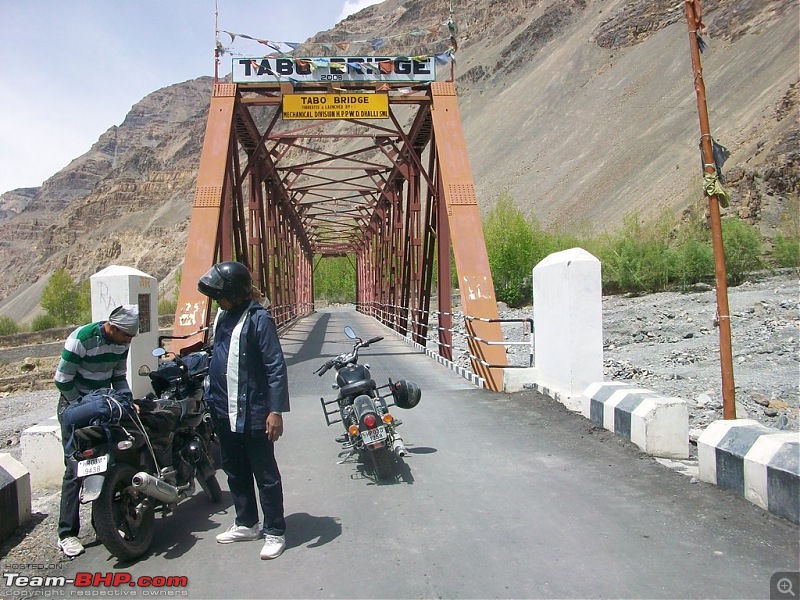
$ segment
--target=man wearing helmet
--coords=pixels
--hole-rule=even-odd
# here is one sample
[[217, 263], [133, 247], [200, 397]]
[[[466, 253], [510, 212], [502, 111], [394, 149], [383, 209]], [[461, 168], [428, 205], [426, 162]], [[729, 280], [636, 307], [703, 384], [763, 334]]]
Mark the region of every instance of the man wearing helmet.
[[[274, 444], [283, 433], [282, 413], [289, 411], [287, 370], [274, 321], [268, 310], [260, 302], [261, 294], [253, 288], [250, 272], [241, 262], [227, 261], [213, 266], [198, 282], [198, 291], [219, 303], [219, 307], [214, 324], [214, 349], [210, 367], [206, 394], [215, 428], [220, 440], [222, 467], [227, 476], [236, 514], [235, 522], [228, 530], [216, 536], [216, 541], [223, 544], [265, 538], [260, 555], [262, 559], [277, 558], [285, 548], [285, 528], [282, 482], [274, 452]], [[256, 488], [264, 516], [263, 525], [260, 529]]]

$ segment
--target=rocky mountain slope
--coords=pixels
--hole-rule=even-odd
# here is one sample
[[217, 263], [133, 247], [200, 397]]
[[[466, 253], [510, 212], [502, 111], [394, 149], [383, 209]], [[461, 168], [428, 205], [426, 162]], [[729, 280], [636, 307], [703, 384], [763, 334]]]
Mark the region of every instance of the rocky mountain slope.
[[[698, 124], [683, 4], [672, 0], [457, 0], [453, 3], [458, 47], [454, 72], [475, 185], [482, 210], [487, 211], [501, 194], [508, 193], [526, 213], [536, 216], [545, 226], [583, 232], [615, 230], [627, 213], [636, 210], [646, 219], [666, 209], [678, 214], [702, 198]], [[212, 81], [200, 78], [155, 91], [134, 106], [122, 124], [110, 128], [91, 149], [38, 187], [16, 190], [0, 195], [0, 312], [22, 322], [35, 315], [40, 292], [50, 273], [63, 266], [80, 282], [110, 263], [131, 265], [157, 277], [168, 290], [182, 260]], [[710, 0], [703, 2], [708, 48], [702, 58], [713, 137], [732, 152], [724, 169], [734, 198], [730, 211], [759, 224], [768, 236], [797, 216], [800, 139], [798, 123], [798, 3], [794, 0]], [[385, 37], [384, 54], [430, 54], [447, 50], [449, 3], [420, 0], [385, 0], [312, 37], [299, 53], [321, 55], [319, 44]], [[351, 56], [367, 52], [363, 44], [348, 51]], [[429, 28], [430, 35], [400, 35]]]

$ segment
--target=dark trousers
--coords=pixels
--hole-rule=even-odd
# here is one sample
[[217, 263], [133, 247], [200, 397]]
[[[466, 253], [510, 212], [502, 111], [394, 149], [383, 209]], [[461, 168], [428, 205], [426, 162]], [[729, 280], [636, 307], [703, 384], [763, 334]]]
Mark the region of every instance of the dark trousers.
[[224, 423], [216, 428], [220, 441], [222, 467], [227, 476], [229, 488], [233, 497], [236, 516], [235, 524], [251, 528], [259, 521], [256, 497], [256, 487], [264, 516], [262, 530], [265, 534], [279, 536], [284, 535], [286, 528], [284, 513], [282, 481], [275, 457], [273, 442], [269, 441], [264, 431], [239, 434], [230, 431]]
[[59, 522], [57, 532], [60, 540], [71, 536], [78, 537], [80, 526], [80, 497], [81, 483], [76, 476], [77, 462], [72, 458], [66, 456], [66, 447], [72, 431], [65, 426], [61, 420], [63, 411], [68, 404], [62, 395], [59, 402], [57, 412], [61, 429], [62, 444], [65, 448], [65, 470], [62, 482], [61, 492]]

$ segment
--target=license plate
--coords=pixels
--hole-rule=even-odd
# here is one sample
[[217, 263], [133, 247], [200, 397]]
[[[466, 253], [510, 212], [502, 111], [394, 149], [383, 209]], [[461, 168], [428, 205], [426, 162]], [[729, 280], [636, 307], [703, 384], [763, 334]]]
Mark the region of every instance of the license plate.
[[108, 455], [103, 455], [98, 457], [85, 460], [78, 462], [77, 469], [77, 477], [83, 477], [105, 472], [108, 467]]
[[387, 436], [386, 430], [384, 426], [377, 427], [379, 428], [365, 430], [361, 432], [362, 441], [366, 444], [372, 444], [384, 440]]

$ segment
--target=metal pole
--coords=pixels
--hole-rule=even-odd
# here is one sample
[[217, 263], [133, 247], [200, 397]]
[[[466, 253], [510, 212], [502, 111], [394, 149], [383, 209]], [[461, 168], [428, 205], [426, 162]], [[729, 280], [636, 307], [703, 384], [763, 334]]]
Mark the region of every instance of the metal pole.
[[[719, 200], [716, 194], [709, 195], [710, 220], [715, 267], [717, 310], [720, 344], [720, 356], [722, 383], [723, 419], [735, 419], [736, 415], [731, 340], [731, 328], [727, 289], [726, 273], [719, 204]], [[697, 102], [701, 133], [701, 141], [704, 173], [716, 174], [716, 167], [713, 155], [713, 150], [702, 71], [698, 38], [703, 28], [699, 0], [685, 0], [685, 5]]]

